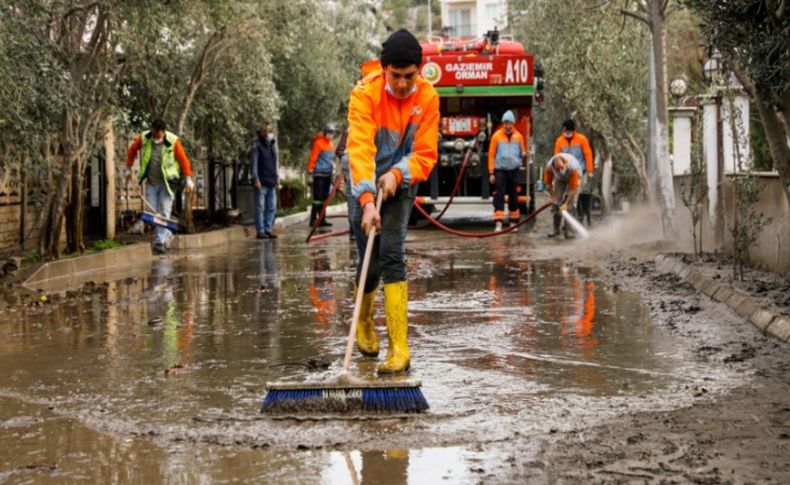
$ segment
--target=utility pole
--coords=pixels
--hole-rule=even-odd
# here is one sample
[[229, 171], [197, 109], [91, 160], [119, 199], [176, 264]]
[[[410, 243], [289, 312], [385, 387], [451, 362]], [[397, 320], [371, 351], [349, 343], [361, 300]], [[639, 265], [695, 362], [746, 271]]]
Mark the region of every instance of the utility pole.
[[428, 29], [428, 39], [429, 41], [432, 35], [432, 23], [431, 0], [428, 0], [428, 13], [427, 17]]

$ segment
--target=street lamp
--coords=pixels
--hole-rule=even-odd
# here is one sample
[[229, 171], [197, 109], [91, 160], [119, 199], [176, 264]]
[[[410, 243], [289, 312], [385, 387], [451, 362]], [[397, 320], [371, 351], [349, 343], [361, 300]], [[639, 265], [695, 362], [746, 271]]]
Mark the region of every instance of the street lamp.
[[679, 99], [685, 95], [688, 89], [688, 83], [684, 77], [676, 77], [670, 82], [669, 89], [671, 94], [677, 99]]
[[710, 83], [718, 79], [723, 69], [722, 56], [718, 49], [714, 49], [712, 54], [706, 61], [703, 66], [703, 76], [706, 81]]

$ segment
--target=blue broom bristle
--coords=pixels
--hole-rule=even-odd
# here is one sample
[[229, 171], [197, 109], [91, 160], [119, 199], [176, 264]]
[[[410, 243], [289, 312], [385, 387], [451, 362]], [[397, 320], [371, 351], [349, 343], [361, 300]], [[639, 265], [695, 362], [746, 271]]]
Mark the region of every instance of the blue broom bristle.
[[305, 389], [269, 389], [262, 404], [261, 412], [278, 413], [323, 412], [343, 412], [366, 411], [378, 413], [419, 413], [429, 409], [429, 405], [420, 388], [416, 387], [393, 387], [391, 388]]

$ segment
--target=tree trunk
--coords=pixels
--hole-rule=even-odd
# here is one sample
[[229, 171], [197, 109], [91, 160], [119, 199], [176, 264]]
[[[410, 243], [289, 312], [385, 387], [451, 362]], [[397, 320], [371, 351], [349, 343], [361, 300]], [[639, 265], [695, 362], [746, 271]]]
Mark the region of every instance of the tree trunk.
[[72, 171], [71, 166], [73, 159], [73, 149], [71, 145], [72, 115], [66, 111], [63, 115], [61, 135], [62, 155], [61, 168], [56, 187], [51, 197], [49, 213], [41, 232], [43, 240], [41, 256], [55, 258], [59, 257], [59, 243]]
[[790, 205], [790, 148], [788, 145], [788, 134], [783, 122], [773, 106], [770, 89], [760, 83], [755, 83], [755, 99], [758, 111], [763, 122], [765, 132], [769, 147], [774, 163], [774, 168], [778, 171], [786, 199]]
[[642, 190], [642, 197], [643, 201], [650, 201], [653, 199], [652, 188], [647, 170], [647, 162], [640, 149], [640, 146], [630, 133], [625, 132], [626, 142], [624, 145], [631, 159], [638, 176]]
[[83, 225], [83, 203], [84, 199], [83, 182], [83, 177], [84, 169], [79, 159], [76, 159], [72, 165], [71, 188], [68, 200], [68, 222], [67, 226], [68, 240], [68, 251], [72, 253], [82, 253], [84, 250]]
[[601, 187], [604, 215], [610, 215], [613, 209], [612, 179], [613, 165], [611, 152], [607, 149], [603, 151], [601, 158]]
[[[20, 194], [21, 199], [20, 202], [20, 208], [19, 241], [20, 249], [24, 251], [25, 241], [28, 201], [27, 203], [28, 196], [27, 176], [24, 166], [20, 168], [21, 187]], [[24, 162], [28, 162], [26, 158]]]
[[192, 103], [202, 83], [213, 51], [215, 55], [222, 50], [228, 35], [228, 31], [224, 29], [211, 35], [203, 49], [193, 71], [180, 107], [175, 128], [175, 133], [180, 137], [183, 133], [186, 121]]
[[658, 199], [661, 205], [665, 239], [676, 240], [679, 233], [677, 226], [673, 181], [670, 161], [669, 146], [666, 67], [665, 48], [665, 19], [664, 0], [649, 0], [649, 14], [652, 39], [652, 46], [656, 67], [655, 71], [656, 101], [656, 131], [655, 135], [657, 160], [656, 161], [656, 171], [658, 191]]

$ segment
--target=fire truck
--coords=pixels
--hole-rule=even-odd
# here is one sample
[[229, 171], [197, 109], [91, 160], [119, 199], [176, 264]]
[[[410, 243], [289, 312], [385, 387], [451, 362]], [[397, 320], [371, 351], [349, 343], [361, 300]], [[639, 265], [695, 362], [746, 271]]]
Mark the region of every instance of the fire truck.
[[[525, 52], [523, 45], [494, 31], [489, 31], [482, 39], [456, 39], [434, 38], [422, 43], [423, 55], [421, 75], [434, 85], [440, 96], [439, 159], [427, 183], [421, 184], [418, 194], [418, 203], [429, 210], [447, 203], [457, 184], [459, 188], [452, 203], [471, 204], [490, 203], [492, 189], [488, 179], [488, 141], [498, 127], [505, 111], [512, 110], [516, 119], [515, 128], [524, 135], [528, 148], [528, 165], [520, 170], [520, 202], [522, 213], [534, 211], [534, 175], [532, 167], [532, 102], [541, 102], [541, 69], [536, 69], [533, 56]], [[462, 165], [470, 149], [464, 173], [460, 174]], [[531, 195], [528, 208], [525, 196], [528, 190]]]

